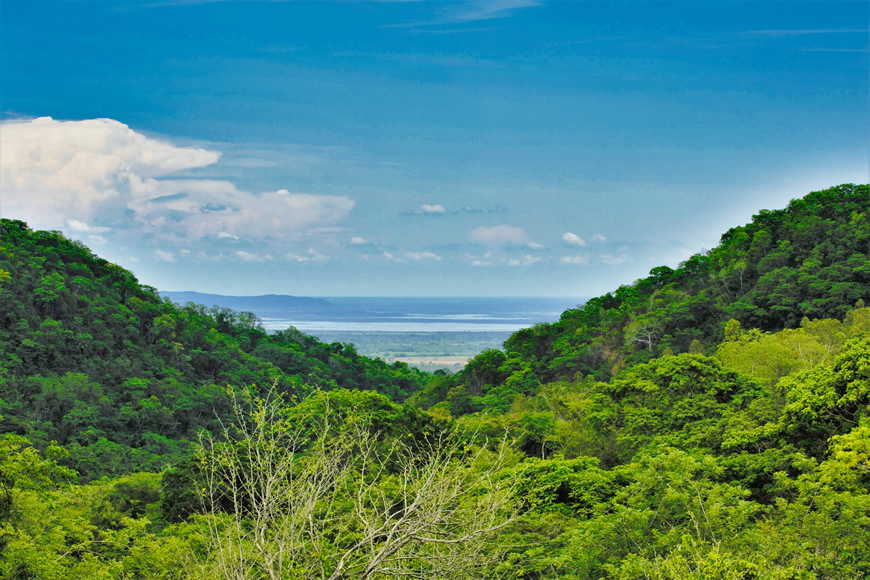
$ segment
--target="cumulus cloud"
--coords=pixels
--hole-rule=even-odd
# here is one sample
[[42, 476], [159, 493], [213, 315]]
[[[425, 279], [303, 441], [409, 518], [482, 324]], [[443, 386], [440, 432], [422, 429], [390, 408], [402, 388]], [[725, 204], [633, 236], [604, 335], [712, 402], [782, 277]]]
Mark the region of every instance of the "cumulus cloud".
[[432, 252], [405, 252], [405, 256], [411, 260], [420, 262], [425, 261], [440, 261], [442, 258], [438, 255]]
[[582, 247], [586, 246], [586, 241], [577, 235], [570, 232], [565, 232], [562, 237], [563, 242], [567, 245]]
[[173, 253], [165, 251], [159, 249], [155, 249], [154, 253], [158, 259], [167, 262], [175, 262], [175, 258]]
[[589, 263], [589, 256], [581, 254], [579, 254], [572, 256], [565, 256], [560, 258], [559, 261], [564, 264], [581, 265]]
[[520, 258], [516, 258], [508, 259], [506, 263], [509, 266], [529, 266], [541, 261], [541, 257], [537, 257], [529, 255], [525, 255]]
[[358, 246], [365, 245], [369, 244], [365, 238], [357, 236], [353, 236], [350, 241], [351, 245]]
[[110, 229], [112, 228], [106, 227], [91, 226], [85, 222], [73, 219], [68, 219], [67, 224], [68, 228], [73, 231], [78, 233], [101, 234], [112, 230]]
[[256, 193], [242, 191], [229, 181], [176, 177], [179, 172], [199, 169], [217, 163], [220, 153], [197, 147], [178, 147], [168, 142], [143, 135], [115, 120], [57, 121], [47, 117], [29, 121], [4, 122], [0, 136], [4, 159], [0, 173], [4, 189], [5, 214], [28, 221], [35, 227], [59, 228], [64, 222], [71, 231], [95, 234], [105, 233], [109, 228], [92, 225], [94, 220], [113, 218], [122, 221], [127, 230], [136, 229], [170, 240], [203, 238], [207, 236], [299, 239], [319, 227], [332, 225], [347, 217], [356, 203], [347, 197], [292, 193], [285, 189], [272, 192]]
[[272, 256], [268, 254], [260, 255], [245, 251], [236, 251], [235, 256], [246, 262], [250, 262], [261, 263], [272, 259]]
[[601, 234], [596, 234], [592, 236], [592, 241], [597, 242], [602, 242], [606, 241], [606, 237]]
[[150, 180], [184, 170], [211, 165], [219, 159], [219, 153], [193, 147], [183, 148], [137, 133], [122, 123], [108, 119], [62, 122], [47, 117], [23, 122], [8, 122], [3, 124], [0, 142], [3, 151], [2, 178], [4, 186], [4, 203], [7, 213], [25, 218], [42, 226], [59, 227], [67, 216], [75, 216], [70, 220], [85, 223], [93, 217], [97, 209], [114, 204], [122, 206], [132, 180]]
[[[248, 194], [230, 194], [213, 192], [210, 197], [225, 203], [226, 209], [218, 211], [209, 211], [201, 205], [201, 200], [193, 199], [197, 203], [188, 207], [184, 221], [188, 231], [195, 237], [202, 237], [224, 231], [243, 232], [246, 236], [288, 238], [300, 238], [316, 226], [335, 223], [345, 219], [354, 206], [354, 201], [346, 197], [293, 193], [283, 191], [267, 192], [258, 195]], [[186, 200], [180, 199], [167, 203], [181, 205]], [[156, 208], [157, 215], [162, 217], [160, 208]]]
[[493, 246], [502, 246], [510, 244], [523, 244], [526, 240], [526, 235], [523, 228], [503, 224], [491, 227], [480, 226], [469, 233], [469, 240], [474, 243], [478, 243]]
[[621, 264], [630, 260], [630, 257], [626, 255], [619, 255], [619, 256], [611, 254], [601, 254], [599, 257], [602, 262], [606, 264], [613, 265], [617, 265]]
[[[287, 260], [299, 262], [320, 261], [324, 261], [329, 260], [327, 256], [319, 252], [313, 248], [308, 248], [305, 254], [301, 255], [290, 252], [284, 255]], [[268, 259], [272, 259], [270, 255]]]
[[443, 205], [439, 204], [423, 204], [418, 208], [416, 209], [414, 213], [419, 214], [446, 214], [446, 209]]
[[492, 259], [492, 252], [488, 252], [482, 256], [477, 256], [470, 254], [466, 253], [462, 256], [473, 266], [481, 267], [485, 266], [489, 266], [493, 264]]
[[546, 258], [529, 254], [525, 254], [518, 256], [511, 256], [507, 257], [498, 255], [498, 250], [494, 251], [488, 251], [482, 255], [476, 255], [468, 253], [462, 254], [462, 258], [468, 263], [473, 266], [482, 267], [493, 267], [503, 265], [511, 267], [524, 266], [530, 266], [540, 262], [545, 261]]
[[541, 244], [534, 242], [528, 242], [527, 247], [533, 250], [540, 250], [544, 248], [545, 247]]

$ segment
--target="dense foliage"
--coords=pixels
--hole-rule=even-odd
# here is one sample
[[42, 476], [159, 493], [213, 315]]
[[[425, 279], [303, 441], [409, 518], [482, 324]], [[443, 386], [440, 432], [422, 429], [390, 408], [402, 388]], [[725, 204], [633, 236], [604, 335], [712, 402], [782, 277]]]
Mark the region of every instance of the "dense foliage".
[[744, 327], [768, 332], [799, 327], [803, 319], [842, 319], [857, 301], [870, 299], [870, 186], [849, 184], [811, 193], [802, 199], [793, 200], [784, 210], [760, 211], [747, 226], [733, 228], [723, 235], [719, 246], [705, 253], [694, 255], [674, 269], [663, 265], [652, 269], [649, 276], [564, 312], [556, 323], [539, 325], [514, 333], [504, 344], [504, 351], [492, 350], [479, 354], [454, 381], [451, 389], [419, 393], [417, 400], [426, 407], [445, 401], [452, 415], [493, 407], [494, 398], [506, 402], [518, 393], [529, 394], [544, 383], [591, 375], [598, 380], [608, 380], [624, 369], [669, 353], [713, 353], [725, 336], [725, 323], [733, 318]]
[[375, 390], [400, 401], [418, 388], [425, 375], [401, 363], [390, 364], [358, 355], [352, 344], [326, 344], [292, 329], [268, 336], [255, 316], [222, 308], [207, 309], [191, 303], [181, 307], [159, 297], [155, 289], [139, 284], [132, 273], [93, 255], [82, 243], [65, 239], [59, 232], [31, 231], [20, 221], [2, 220], [0, 230], [0, 431], [23, 435], [40, 448], [56, 441], [71, 453], [64, 463], [87, 479], [144, 470], [159, 471], [189, 451], [189, 444], [199, 429], [214, 431], [231, 410], [225, 391], [226, 385], [251, 385], [257, 391], [275, 384], [280, 392], [301, 395], [314, 388], [327, 389], [341, 388]]
[[[501, 349], [481, 352], [460, 373], [421, 373], [356, 356], [349, 345], [324, 345], [293, 330], [267, 337], [247, 315], [171, 305], [56, 233], [31, 232], [17, 222], [3, 224], [24, 240], [2, 247], [3, 427], [8, 433], [0, 439], [0, 576], [12, 578], [607, 578], [848, 579], [870, 577], [870, 326], [867, 215], [870, 187], [846, 185], [815, 193], [726, 233], [719, 247], [573, 309], [556, 322], [515, 333]], [[125, 457], [99, 455], [109, 477], [88, 482], [87, 450], [102, 439], [127, 450]], [[94, 287], [86, 303], [66, 270], [81, 272], [86, 263]], [[178, 404], [185, 396], [210, 414], [181, 426], [191, 407]], [[147, 446], [178, 433], [186, 447], [158, 451]], [[153, 410], [164, 407], [175, 431], [160, 431]], [[162, 458], [173, 465], [161, 473], [136, 473]], [[150, 452], [151, 463], [129, 459]]]

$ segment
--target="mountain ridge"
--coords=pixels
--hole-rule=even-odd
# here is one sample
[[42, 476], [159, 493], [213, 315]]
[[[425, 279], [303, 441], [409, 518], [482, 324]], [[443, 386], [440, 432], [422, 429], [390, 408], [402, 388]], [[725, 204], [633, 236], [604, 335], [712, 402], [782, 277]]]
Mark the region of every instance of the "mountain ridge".
[[255, 311], [263, 313], [292, 313], [308, 316], [341, 312], [345, 309], [324, 299], [320, 298], [273, 294], [243, 296], [225, 295], [192, 291], [160, 291], [160, 295], [168, 298], [177, 303], [182, 304], [190, 302], [207, 306], [219, 306], [241, 311]]

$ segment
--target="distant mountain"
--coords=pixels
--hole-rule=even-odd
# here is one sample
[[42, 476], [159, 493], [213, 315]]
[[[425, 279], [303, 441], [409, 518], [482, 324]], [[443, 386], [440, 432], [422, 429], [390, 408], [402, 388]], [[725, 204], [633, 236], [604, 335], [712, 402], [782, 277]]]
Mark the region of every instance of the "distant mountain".
[[323, 299], [274, 294], [255, 296], [229, 296], [188, 291], [163, 291], [159, 294], [182, 306], [190, 302], [210, 307], [217, 306], [228, 308], [238, 311], [244, 311], [251, 312], [261, 317], [265, 317], [294, 315], [305, 318], [317, 317], [325, 315], [334, 316], [339, 313], [343, 313], [346, 309]]

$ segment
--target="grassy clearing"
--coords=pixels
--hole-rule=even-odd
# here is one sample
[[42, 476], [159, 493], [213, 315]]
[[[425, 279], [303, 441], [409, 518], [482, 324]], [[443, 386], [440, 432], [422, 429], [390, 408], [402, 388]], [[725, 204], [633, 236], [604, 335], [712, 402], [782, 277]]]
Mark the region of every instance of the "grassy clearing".
[[463, 368], [467, 360], [484, 350], [502, 347], [502, 343], [510, 336], [511, 332], [505, 331], [476, 332], [470, 331], [444, 332], [398, 332], [376, 331], [315, 331], [310, 333], [326, 342], [353, 343], [360, 354], [381, 358], [388, 362], [403, 361], [424, 370], [434, 370], [443, 368], [455, 372]]

